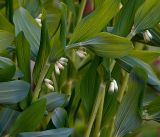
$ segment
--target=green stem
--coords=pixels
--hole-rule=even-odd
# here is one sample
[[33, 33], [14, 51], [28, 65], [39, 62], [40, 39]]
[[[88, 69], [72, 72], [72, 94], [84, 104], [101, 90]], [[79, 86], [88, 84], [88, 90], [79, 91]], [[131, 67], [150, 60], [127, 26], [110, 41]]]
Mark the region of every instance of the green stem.
[[83, 16], [83, 14], [86, 4], [87, 0], [82, 0], [80, 7], [79, 14], [78, 18], [77, 23], [79, 23]]
[[124, 95], [126, 87], [127, 87], [129, 77], [129, 73], [126, 72], [125, 76], [124, 77], [123, 82], [121, 88], [119, 92], [118, 101], [120, 103]]
[[51, 64], [46, 63], [42, 70], [40, 74], [40, 76], [37, 83], [36, 87], [33, 94], [32, 102], [36, 101], [38, 98], [40, 93], [41, 87], [41, 86], [46, 75], [49, 69], [50, 65]]
[[100, 104], [99, 111], [97, 112], [99, 112], [97, 116], [95, 128], [94, 136], [97, 137], [99, 136], [99, 132], [100, 132], [101, 125], [103, 113], [104, 102], [105, 96], [105, 92], [102, 92], [102, 99]]
[[103, 97], [105, 91], [106, 85], [105, 83], [101, 83], [99, 89], [97, 97], [94, 105], [92, 111], [88, 126], [88, 127], [85, 133], [84, 137], [89, 137], [90, 135], [90, 133], [92, 129], [93, 124], [95, 120], [99, 106]]
[[114, 129], [114, 127], [115, 117], [116, 119], [115, 115], [112, 119], [111, 123], [111, 127], [109, 131], [110, 131], [108, 137], [113, 137]]

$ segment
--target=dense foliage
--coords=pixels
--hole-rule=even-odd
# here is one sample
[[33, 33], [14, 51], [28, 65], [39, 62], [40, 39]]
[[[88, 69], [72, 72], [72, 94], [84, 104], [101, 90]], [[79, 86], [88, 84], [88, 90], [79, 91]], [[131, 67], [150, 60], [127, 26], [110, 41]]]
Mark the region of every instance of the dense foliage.
[[[159, 12], [160, 6], [160, 0], [1, 0], [0, 3], [0, 136], [9, 137], [108, 137], [132, 137], [147, 136], [143, 133], [145, 129], [158, 129], [160, 120], [160, 82], [159, 77], [160, 71], [159, 67], [160, 63], [160, 26], [160, 16]], [[155, 135], [148, 134], [150, 137]]]

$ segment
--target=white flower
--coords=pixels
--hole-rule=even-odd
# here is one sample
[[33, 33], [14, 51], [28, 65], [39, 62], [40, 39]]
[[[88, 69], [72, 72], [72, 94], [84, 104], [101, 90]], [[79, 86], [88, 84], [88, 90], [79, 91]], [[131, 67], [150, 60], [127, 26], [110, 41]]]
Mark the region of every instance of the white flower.
[[35, 19], [35, 20], [41, 28], [41, 25], [42, 27], [41, 20], [42, 14], [40, 13]]
[[60, 75], [60, 70], [63, 70], [64, 68], [65, 65], [66, 67], [68, 60], [69, 59], [62, 57], [57, 61], [56, 60], [55, 66], [55, 70], [56, 74]]
[[84, 58], [85, 58], [87, 54], [84, 48], [79, 48], [76, 52], [76, 53], [79, 57], [83, 59]]
[[153, 38], [151, 34], [147, 29], [143, 34], [144, 40], [147, 42], [151, 40]]
[[114, 93], [112, 92], [117, 91], [118, 91], [118, 86], [116, 80], [113, 79], [111, 83], [110, 82], [109, 91], [110, 92]]
[[45, 84], [49, 90], [54, 91], [53, 82], [49, 79], [45, 78], [47, 79], [44, 79]]

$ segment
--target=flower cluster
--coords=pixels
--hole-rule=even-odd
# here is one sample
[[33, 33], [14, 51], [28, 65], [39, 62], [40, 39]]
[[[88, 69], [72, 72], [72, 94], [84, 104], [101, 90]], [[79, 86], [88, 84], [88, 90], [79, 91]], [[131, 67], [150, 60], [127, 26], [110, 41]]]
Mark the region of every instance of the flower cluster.
[[44, 82], [48, 89], [52, 91], [54, 91], [53, 82], [49, 79], [45, 78], [47, 79], [44, 79]]
[[36, 16], [36, 19], [35, 19], [39, 26], [41, 27], [42, 25], [41, 20], [42, 14], [39, 14], [37, 18]]
[[79, 48], [76, 52], [76, 53], [79, 57], [83, 59], [84, 58], [86, 57], [87, 53], [85, 48]]
[[64, 68], [65, 65], [66, 67], [68, 60], [69, 59], [62, 57], [57, 61], [56, 60], [55, 66], [55, 70], [56, 74], [60, 75], [60, 70], [63, 70]]
[[149, 42], [152, 38], [152, 37], [151, 33], [147, 30], [143, 33], [144, 40], [147, 42]]

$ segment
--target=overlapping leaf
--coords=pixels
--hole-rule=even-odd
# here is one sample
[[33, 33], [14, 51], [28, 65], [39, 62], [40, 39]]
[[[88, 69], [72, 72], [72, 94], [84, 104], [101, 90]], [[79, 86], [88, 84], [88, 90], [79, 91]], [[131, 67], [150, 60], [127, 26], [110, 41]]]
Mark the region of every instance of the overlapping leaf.
[[70, 42], [70, 44], [77, 42], [83, 41], [87, 39], [88, 39], [93, 36], [97, 33], [101, 31], [107, 24], [116, 14], [118, 12], [118, 8], [120, 0], [105, 0], [103, 3], [90, 14], [81, 20], [77, 25], [72, 35]]
[[30, 88], [30, 86], [27, 82], [20, 80], [16, 80], [14, 81], [4, 82], [0, 82], [0, 104], [12, 104], [17, 103], [24, 99], [27, 95]]
[[147, 80], [147, 75], [144, 69], [139, 67], [134, 67], [130, 74], [130, 77], [128, 83], [128, 89], [121, 103], [116, 116], [115, 125], [114, 137], [123, 137], [127, 133], [133, 131], [139, 127], [142, 121], [141, 117], [142, 113], [142, 101], [143, 95], [145, 88]]

